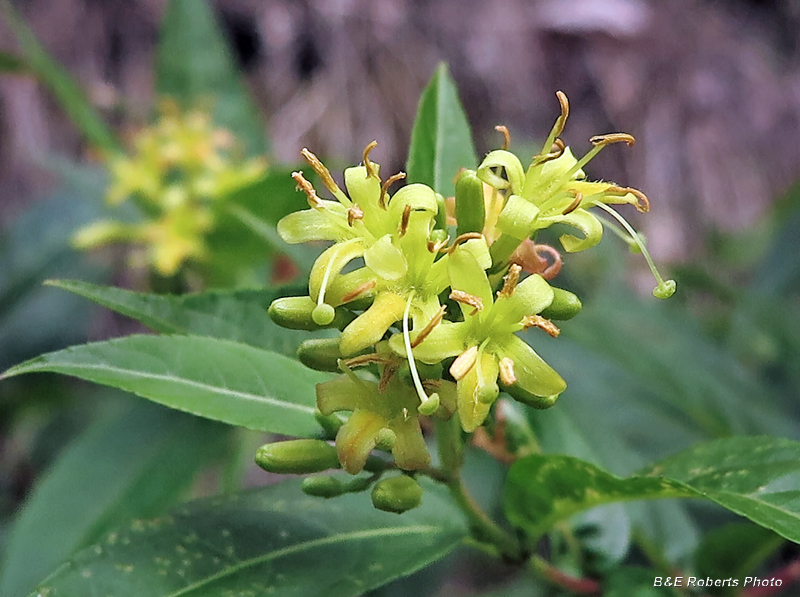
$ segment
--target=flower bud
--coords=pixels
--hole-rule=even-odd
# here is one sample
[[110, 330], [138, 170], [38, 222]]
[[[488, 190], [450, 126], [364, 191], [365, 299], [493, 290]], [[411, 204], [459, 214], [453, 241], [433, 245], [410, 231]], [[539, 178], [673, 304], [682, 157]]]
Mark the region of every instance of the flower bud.
[[317, 371], [339, 372], [338, 360], [342, 358], [341, 352], [339, 350], [339, 338], [325, 338], [323, 339], [311, 339], [303, 341], [298, 348], [297, 353], [298, 360], [306, 366]]
[[314, 476], [305, 478], [302, 482], [301, 489], [305, 494], [316, 497], [330, 498], [339, 496], [347, 491], [344, 483], [340, 480], [331, 476]]
[[398, 513], [398, 514], [417, 507], [421, 504], [423, 490], [416, 480], [409, 476], [402, 475], [379, 481], [373, 488], [371, 496], [374, 507], [380, 510]]
[[549, 408], [554, 405], [557, 400], [559, 395], [547, 396], [539, 396], [527, 391], [518, 384], [509, 385], [501, 384], [503, 391], [507, 393], [516, 400], [533, 408], [541, 410]]
[[479, 233], [483, 231], [485, 220], [485, 205], [483, 191], [483, 183], [472, 170], [464, 170], [459, 177], [455, 187], [455, 209], [457, 224], [457, 235], [473, 232]]
[[579, 313], [582, 308], [582, 304], [579, 298], [575, 294], [563, 289], [552, 287], [554, 295], [552, 303], [539, 314], [546, 319], [555, 320], [566, 320], [570, 319]]
[[299, 297], [287, 297], [276, 299], [268, 309], [268, 314], [275, 323], [285, 328], [312, 331], [324, 328], [344, 328], [351, 318], [344, 309], [336, 309], [333, 318], [326, 324], [318, 324], [313, 314], [319, 305], [306, 295]]
[[335, 447], [321, 440], [307, 439], [299, 439], [266, 444], [258, 449], [255, 460], [260, 467], [269, 472], [284, 474], [307, 474], [340, 467], [339, 461]]

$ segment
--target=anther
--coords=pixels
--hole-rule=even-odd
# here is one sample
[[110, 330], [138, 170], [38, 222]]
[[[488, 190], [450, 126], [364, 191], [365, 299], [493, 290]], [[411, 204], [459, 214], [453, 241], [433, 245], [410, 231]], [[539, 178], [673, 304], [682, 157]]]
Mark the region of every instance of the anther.
[[483, 304], [481, 298], [459, 290], [453, 290], [448, 297], [460, 303], [471, 306], [475, 309], [470, 315], [474, 315], [483, 309]]
[[447, 307], [443, 305], [426, 326], [421, 330], [419, 334], [411, 343], [412, 349], [417, 347], [432, 331], [443, 319]]
[[604, 135], [600, 135], [590, 138], [590, 142], [595, 146], [604, 146], [616, 143], [625, 142], [629, 147], [634, 145], [635, 139], [632, 135], [625, 133], [611, 133]]
[[341, 190], [333, 178], [330, 172], [318, 158], [317, 156], [306, 148], [302, 148], [301, 154], [320, 178], [327, 189], [336, 196], [340, 195], [342, 192]]
[[410, 204], [407, 204], [404, 209], [402, 215], [400, 229], [400, 237], [402, 237], [406, 234], [408, 227], [412, 208]]
[[614, 195], [619, 194], [623, 196], [626, 194], [632, 194], [637, 198], [636, 209], [641, 213], [647, 213], [650, 209], [650, 202], [646, 195], [640, 190], [630, 187], [611, 186], [606, 192]]
[[443, 250], [447, 245], [449, 241], [449, 235], [443, 239], [438, 241], [428, 240], [427, 244], [427, 248], [430, 253], [437, 253]]
[[539, 315], [531, 315], [523, 318], [522, 322], [521, 322], [525, 329], [532, 327], [536, 327], [544, 331], [552, 337], [557, 337], [560, 333], [560, 329], [549, 320]]
[[386, 201], [385, 201], [388, 191], [388, 187], [395, 182], [406, 178], [406, 173], [402, 172], [399, 172], [389, 177], [382, 185], [379, 200], [379, 204], [381, 208], [386, 209]]
[[478, 347], [473, 345], [465, 351], [460, 354], [453, 362], [449, 370], [449, 371], [453, 378], [457, 381], [461, 380], [472, 368], [475, 364], [478, 354]]
[[566, 215], [572, 212], [578, 208], [583, 200], [583, 195], [579, 192], [575, 192], [575, 199], [570, 204], [562, 213], [562, 215]]
[[320, 206], [321, 202], [312, 185], [308, 180], [304, 178], [304, 177], [301, 171], [291, 173], [292, 178], [296, 181], [298, 188], [304, 192], [311, 207], [315, 207]]
[[376, 353], [369, 353], [371, 354], [361, 355], [343, 361], [350, 368], [368, 365], [370, 364], [377, 363], [381, 364], [387, 362], [387, 357]]
[[501, 149], [508, 150], [510, 143], [510, 132], [508, 128], [504, 125], [498, 125], [494, 127], [496, 131], [500, 132], [503, 135], [504, 141]]
[[499, 363], [499, 377], [504, 386], [510, 386], [516, 383], [517, 379], [514, 368], [514, 363], [512, 359], [508, 357], [503, 357]]
[[457, 236], [453, 243], [447, 250], [449, 254], [453, 252], [458, 246], [470, 240], [475, 239], [479, 239], [483, 238], [483, 234], [476, 232], [470, 232]]
[[534, 160], [537, 166], [559, 158], [563, 155], [566, 149], [566, 145], [562, 139], [556, 138], [552, 143], [550, 152], [544, 155], [534, 156]]
[[520, 274], [522, 270], [521, 266], [517, 264], [512, 264], [509, 269], [507, 274], [504, 278], [504, 284], [501, 290], [497, 292], [497, 298], [508, 298], [512, 296], [519, 280]]
[[566, 94], [559, 90], [555, 93], [560, 104], [561, 114], [556, 123], [556, 136], [560, 135], [564, 128], [569, 115], [569, 103]]
[[363, 211], [356, 205], [351, 206], [347, 211], [347, 216], [348, 224], [351, 228], [353, 225], [355, 220], [359, 220], [363, 219], [364, 215]]
[[378, 388], [379, 393], [384, 393], [390, 382], [392, 378], [395, 374], [399, 368], [399, 364], [395, 362], [389, 362], [384, 366], [379, 383]]
[[344, 303], [350, 302], [362, 294], [370, 290], [376, 286], [376, 280], [372, 279], [362, 284], [353, 290], [346, 294], [341, 298], [341, 302]]
[[369, 159], [369, 155], [372, 150], [377, 146], [378, 142], [374, 140], [365, 147], [362, 155], [364, 164], [367, 174], [367, 178], [371, 177], [379, 179], [379, 177], [375, 169], [373, 163]]

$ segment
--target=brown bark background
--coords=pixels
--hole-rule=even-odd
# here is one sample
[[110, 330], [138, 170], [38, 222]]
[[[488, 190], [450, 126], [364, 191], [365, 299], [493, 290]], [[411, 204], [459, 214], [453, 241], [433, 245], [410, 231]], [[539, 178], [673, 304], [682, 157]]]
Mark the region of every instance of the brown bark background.
[[[439, 0], [215, 0], [215, 6], [261, 108], [276, 160], [295, 162], [302, 146], [345, 163], [358, 161], [364, 145], [375, 138], [381, 143], [372, 156], [393, 171], [402, 168], [419, 93], [439, 61], [447, 61], [459, 86], [481, 152], [500, 145], [494, 124], [506, 124], [512, 130], [512, 150], [527, 147], [545, 136], [559, 111], [554, 92], [561, 88], [571, 99], [572, 113], [564, 138], [579, 154], [587, 150], [590, 135], [623, 130], [638, 138], [635, 148], [609, 147], [588, 168], [589, 174], [644, 189], [654, 206], [642, 223], [657, 259], [679, 260], [700, 249], [707, 229], [737, 230], [753, 225], [800, 174], [800, 56], [797, 45], [800, 4], [797, 0], [762, 1], [656, 0]], [[48, 49], [68, 68], [116, 125], [143, 120], [151, 109], [154, 53], [164, 0], [29, 0], [15, 3]], [[79, 159], [86, 147], [45, 90], [24, 75], [0, 77], [0, 218], [9, 221], [53, 182], [36, 163], [37, 156], [61, 152]], [[15, 50], [13, 38], [0, 21], [0, 50]]]

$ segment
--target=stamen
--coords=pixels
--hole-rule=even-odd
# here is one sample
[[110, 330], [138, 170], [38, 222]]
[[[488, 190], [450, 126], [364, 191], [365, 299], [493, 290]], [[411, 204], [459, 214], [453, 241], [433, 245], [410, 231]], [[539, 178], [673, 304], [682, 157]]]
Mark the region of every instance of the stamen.
[[521, 322], [525, 330], [531, 327], [536, 327], [544, 331], [553, 338], [557, 337], [560, 333], [560, 329], [549, 320], [539, 315], [533, 315], [529, 316], [525, 316]]
[[421, 330], [419, 334], [411, 344], [412, 349], [417, 347], [421, 342], [425, 340], [435, 327], [441, 322], [446, 311], [446, 306], [442, 305], [439, 310], [425, 327]]
[[632, 135], [625, 133], [611, 133], [609, 134], [594, 136], [589, 141], [595, 146], [599, 145], [604, 146], [616, 143], [622, 142], [626, 143], [629, 147], [634, 145], [635, 139]]
[[575, 192], [575, 198], [571, 204], [562, 212], [562, 215], [566, 215], [572, 212], [579, 207], [583, 199], [583, 194], [579, 192]]
[[365, 148], [362, 155], [364, 164], [367, 174], [367, 178], [372, 177], [380, 180], [379, 176], [375, 170], [373, 163], [369, 159], [369, 154], [378, 144], [376, 140], [372, 140]]
[[499, 374], [501, 382], [506, 386], [510, 386], [516, 383], [517, 379], [515, 373], [513, 360], [508, 357], [503, 357], [499, 363]]
[[388, 360], [386, 356], [375, 353], [369, 353], [371, 354], [361, 355], [344, 360], [344, 362], [347, 366], [352, 368], [355, 367], [363, 366], [375, 363], [387, 363]]
[[[533, 158], [536, 165], [554, 158], [552, 157], [552, 146], [563, 131], [569, 115], [569, 104], [566, 96], [562, 91], [557, 91], [556, 95], [560, 104], [561, 114], [557, 119], [548, 136], [540, 153]], [[560, 144], [563, 148], [563, 143]]]
[[291, 176], [296, 181], [298, 188], [304, 192], [307, 196], [307, 200], [311, 207], [317, 207], [322, 203], [317, 195], [313, 186], [307, 179], [305, 179], [301, 171], [296, 172], [292, 172]]
[[607, 212], [619, 222], [631, 236], [643, 254], [652, 273], [657, 282], [657, 286], [653, 291], [654, 296], [658, 298], [668, 298], [674, 294], [676, 288], [676, 284], [674, 280], [664, 280], [658, 271], [641, 237], [624, 218], [615, 210], [609, 206], [601, 202], [595, 202], [596, 205]]
[[640, 213], [647, 213], [650, 209], [650, 202], [646, 195], [640, 190], [630, 187], [625, 187], [614, 186], [607, 188], [606, 193], [615, 195], [619, 193], [622, 197], [627, 194], [633, 194], [638, 200], [635, 207]]
[[472, 306], [475, 310], [469, 315], [474, 315], [483, 309], [483, 304], [481, 298], [459, 290], [453, 290], [448, 297], [460, 303]]
[[344, 295], [341, 300], [342, 303], [346, 303], [351, 301], [362, 294], [375, 287], [377, 282], [374, 278], [362, 284], [353, 290]]
[[504, 141], [501, 149], [508, 150], [510, 143], [510, 132], [508, 128], [504, 125], [498, 125], [494, 127], [496, 131], [500, 132], [503, 135]]
[[473, 367], [476, 361], [478, 353], [478, 346], [473, 345], [459, 355], [453, 362], [449, 370], [450, 373], [456, 381], [460, 381]]
[[561, 254], [552, 246], [542, 244], [534, 245], [534, 250], [541, 259], [539, 252], [542, 251], [548, 254], [553, 258], [553, 262], [546, 267], [543, 271], [539, 272], [542, 277], [547, 280], [552, 280], [559, 274], [562, 267], [562, 261]]
[[367, 391], [371, 391], [371, 388], [360, 377], [356, 375], [343, 359], [338, 359], [337, 363], [341, 371], [352, 381], [358, 385], [363, 389]]
[[341, 249], [341, 245], [337, 245], [327, 264], [321, 285], [316, 307], [312, 311], [312, 319], [319, 325], [326, 325], [331, 323], [335, 316], [335, 311], [333, 306], [325, 304], [324, 300], [327, 287], [330, 280], [330, 275], [332, 271], [333, 265]]
[[540, 165], [553, 160], [560, 158], [566, 150], [566, 144], [560, 138], [556, 138], [551, 147], [551, 151], [547, 154], [534, 156], [534, 165]]
[[483, 234], [476, 232], [470, 232], [457, 236], [452, 245], [447, 249], [447, 253], [450, 254], [460, 245], [471, 239], [479, 239], [483, 238]]
[[412, 208], [410, 204], [407, 204], [403, 210], [400, 228], [400, 237], [402, 237], [406, 234], [408, 227]]
[[351, 228], [353, 225], [355, 220], [359, 220], [363, 219], [364, 215], [363, 211], [356, 205], [351, 206], [347, 211], [347, 216], [348, 224]]
[[417, 370], [411, 346], [408, 323], [411, 304], [415, 293], [413, 290], [409, 295], [403, 317], [403, 335], [409, 367], [414, 384], [421, 402], [418, 408], [418, 412], [425, 415], [431, 415], [439, 408], [439, 398], [438, 394], [434, 393], [428, 396], [423, 387]]
[[337, 184], [333, 178], [330, 172], [318, 158], [317, 156], [306, 148], [302, 148], [301, 154], [320, 178], [327, 189], [341, 202], [348, 207], [350, 201]]
[[448, 236], [442, 240], [436, 241], [432, 240], [428, 240], [427, 244], [427, 248], [430, 253], [437, 253], [443, 250], [447, 245], [449, 241], [450, 236]]
[[379, 393], [384, 393], [390, 382], [392, 378], [395, 374], [399, 368], [399, 364], [396, 362], [389, 362], [384, 366], [379, 383], [378, 388]]
[[497, 292], [497, 298], [508, 298], [512, 296], [519, 281], [520, 274], [522, 270], [521, 266], [517, 264], [512, 264], [509, 269], [507, 274], [504, 278], [504, 284], [501, 290]]
[[399, 172], [389, 177], [382, 185], [379, 200], [379, 204], [381, 208], [386, 209], [386, 203], [385, 199], [388, 191], [388, 187], [395, 182], [406, 178], [406, 173], [402, 172]]

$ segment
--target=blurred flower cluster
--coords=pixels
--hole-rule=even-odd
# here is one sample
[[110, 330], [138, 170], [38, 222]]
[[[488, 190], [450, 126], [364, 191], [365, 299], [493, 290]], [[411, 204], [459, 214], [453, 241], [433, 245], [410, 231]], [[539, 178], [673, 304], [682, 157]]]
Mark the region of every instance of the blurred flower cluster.
[[131, 264], [136, 267], [149, 267], [163, 277], [175, 276], [187, 263], [202, 263], [210, 258], [206, 237], [214, 229], [229, 193], [261, 178], [266, 170], [266, 163], [262, 158], [243, 159], [241, 149], [230, 132], [215, 126], [209, 113], [199, 109], [183, 112], [173, 101], [163, 101], [156, 123], [139, 131], [133, 139], [131, 155], [118, 154], [111, 156], [109, 166], [111, 178], [106, 199], [109, 205], [116, 206], [128, 201], [134, 202], [144, 217], [143, 221], [132, 223], [114, 220], [98, 221], [78, 231], [73, 240], [75, 245], [82, 248], [91, 248], [112, 243], [130, 243], [138, 248], [131, 255]]

